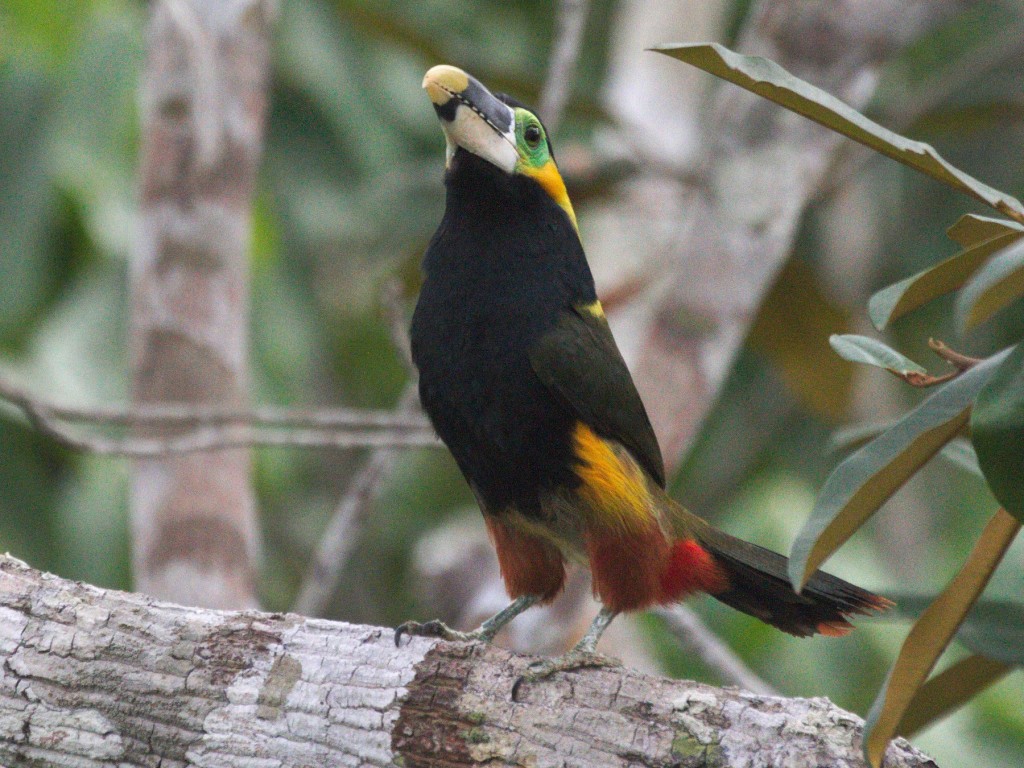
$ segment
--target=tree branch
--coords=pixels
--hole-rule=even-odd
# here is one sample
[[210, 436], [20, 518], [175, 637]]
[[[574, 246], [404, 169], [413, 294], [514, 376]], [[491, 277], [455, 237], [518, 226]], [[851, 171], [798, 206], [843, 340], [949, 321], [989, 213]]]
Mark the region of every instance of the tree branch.
[[[381, 447], [374, 451], [350, 483], [323, 535], [296, 598], [295, 610], [305, 615], [318, 616], [323, 615], [339, 583], [343, 569], [386, 479], [390, 474], [399, 455], [394, 447]], [[408, 384], [399, 401], [398, 413], [417, 412], [419, 404], [418, 389], [415, 381]], [[435, 438], [434, 445], [441, 445]]]
[[[8, 556], [0, 556], [0, 764], [60, 767], [207, 766], [467, 766], [489, 764], [552, 766], [819, 765], [859, 767], [862, 720], [821, 699], [784, 699], [646, 676], [623, 669], [579, 671], [523, 687], [518, 702], [508, 698], [513, 681], [529, 660], [496, 648], [416, 638], [396, 649], [390, 630], [252, 611], [222, 612], [161, 603], [147, 596], [102, 590], [40, 573]], [[936, 765], [901, 738], [889, 746], [888, 768]]]
[[[57, 442], [70, 448], [101, 454], [140, 457], [194, 452], [220, 448], [260, 445], [337, 448], [401, 448], [441, 446], [425, 417], [416, 412], [396, 410], [369, 410], [337, 407], [317, 409], [268, 406], [248, 409], [203, 403], [188, 404], [182, 403], [143, 404], [127, 407], [98, 405], [88, 407], [59, 405], [37, 397], [0, 376], [0, 397], [23, 412], [33, 426]], [[86, 425], [97, 429], [156, 427], [171, 435], [158, 437], [88, 435], [64, 422]]]
[[[160, 402], [135, 404], [130, 407], [101, 405], [88, 407], [59, 405], [37, 396], [0, 374], [0, 401], [6, 401], [20, 410], [37, 430], [69, 448], [101, 454], [134, 457], [151, 457], [257, 445], [297, 447], [394, 449], [442, 446], [425, 416], [412, 404], [389, 410], [342, 408], [287, 408], [272, 406], [249, 408], [214, 402]], [[382, 296], [388, 327], [398, 354], [414, 379], [407, 325], [398, 284], [388, 284]], [[136, 433], [128, 436], [88, 435], [68, 425], [72, 423], [102, 430], [130, 430]]]
[[705, 625], [694, 611], [685, 605], [678, 604], [672, 606], [658, 608], [655, 612], [665, 621], [668, 628], [685, 650], [692, 651], [706, 666], [719, 674], [724, 681], [753, 692], [768, 695], [778, 695], [777, 691], [752, 670], [714, 633]]
[[[391, 473], [398, 458], [397, 445], [383, 445], [372, 452], [358, 472], [354, 476], [326, 528], [301, 585], [294, 608], [297, 612], [310, 616], [323, 615], [340, 582], [343, 570], [386, 480]], [[426, 419], [421, 410], [418, 389], [418, 373], [412, 360], [409, 326], [402, 297], [401, 284], [396, 280], [386, 285], [382, 299], [392, 341], [411, 377], [400, 398], [394, 414], [400, 416], [418, 416], [426, 425]], [[434, 436], [432, 428], [428, 427], [435, 446], [442, 445]]]

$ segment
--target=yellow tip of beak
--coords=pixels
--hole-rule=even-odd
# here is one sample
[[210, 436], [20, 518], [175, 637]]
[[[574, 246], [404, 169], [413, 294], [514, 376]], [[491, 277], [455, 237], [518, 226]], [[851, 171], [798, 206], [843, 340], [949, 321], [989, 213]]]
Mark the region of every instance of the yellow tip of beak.
[[469, 76], [462, 69], [449, 65], [437, 65], [428, 70], [424, 76], [422, 84], [432, 102], [438, 105], [442, 105], [448, 102], [452, 93], [462, 93], [469, 85]]

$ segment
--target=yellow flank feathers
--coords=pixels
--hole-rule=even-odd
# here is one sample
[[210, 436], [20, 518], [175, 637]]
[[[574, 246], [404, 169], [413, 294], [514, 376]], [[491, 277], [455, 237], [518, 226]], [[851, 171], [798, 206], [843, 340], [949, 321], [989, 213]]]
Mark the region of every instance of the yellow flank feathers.
[[576, 471], [582, 482], [577, 492], [596, 518], [588, 521], [627, 531], [645, 530], [650, 526], [653, 505], [643, 473], [633, 461], [620, 457], [611, 444], [597, 435], [585, 424], [577, 422], [573, 435], [576, 456], [581, 461]]
[[594, 302], [580, 306], [579, 308], [597, 318], [605, 318], [605, 314], [601, 302], [596, 300]]
[[547, 193], [568, 215], [574, 227], [578, 230], [577, 220], [563, 180], [555, 164], [551, 159], [539, 168], [521, 162], [518, 171], [535, 179]]

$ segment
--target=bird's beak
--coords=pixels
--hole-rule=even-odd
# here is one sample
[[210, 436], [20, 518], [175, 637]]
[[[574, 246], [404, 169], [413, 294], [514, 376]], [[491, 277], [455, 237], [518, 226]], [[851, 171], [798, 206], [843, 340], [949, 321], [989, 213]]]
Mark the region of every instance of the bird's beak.
[[513, 172], [519, 157], [516, 147], [514, 110], [499, 100], [480, 82], [462, 70], [448, 65], [437, 65], [426, 72], [422, 84], [433, 104], [446, 137], [447, 147], [446, 157], [449, 163], [458, 146], [477, 155], [509, 173]]

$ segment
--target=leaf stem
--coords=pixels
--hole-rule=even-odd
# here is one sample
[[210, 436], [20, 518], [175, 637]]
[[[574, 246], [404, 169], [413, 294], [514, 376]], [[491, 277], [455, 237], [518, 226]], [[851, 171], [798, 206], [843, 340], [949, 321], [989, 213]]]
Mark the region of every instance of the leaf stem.
[[981, 359], [964, 355], [953, 350], [940, 340], [930, 338], [928, 343], [930, 348], [939, 356], [955, 367], [959, 371], [963, 371], [968, 370], [983, 361]]

